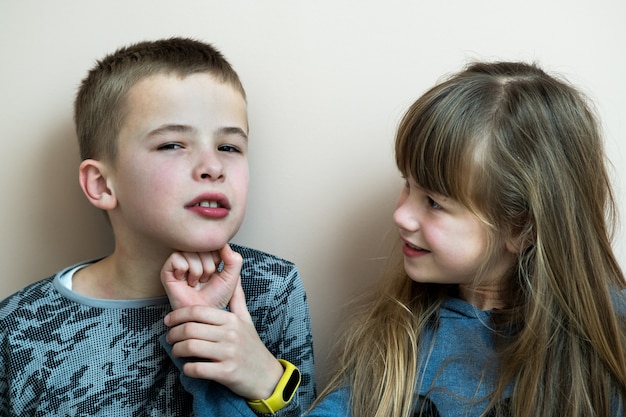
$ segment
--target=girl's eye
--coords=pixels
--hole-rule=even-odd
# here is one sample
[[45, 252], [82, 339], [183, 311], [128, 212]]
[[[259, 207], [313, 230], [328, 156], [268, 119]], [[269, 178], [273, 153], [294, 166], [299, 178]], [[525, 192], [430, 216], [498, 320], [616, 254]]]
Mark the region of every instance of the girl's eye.
[[167, 143], [158, 147], [158, 150], [171, 150], [182, 149], [182, 147], [180, 144], [176, 143]]
[[236, 146], [230, 145], [222, 145], [218, 147], [218, 150], [224, 152], [239, 152], [239, 150]]
[[431, 197], [427, 197], [428, 201], [428, 204], [431, 208], [436, 209], [440, 209], [443, 207], [433, 199]]

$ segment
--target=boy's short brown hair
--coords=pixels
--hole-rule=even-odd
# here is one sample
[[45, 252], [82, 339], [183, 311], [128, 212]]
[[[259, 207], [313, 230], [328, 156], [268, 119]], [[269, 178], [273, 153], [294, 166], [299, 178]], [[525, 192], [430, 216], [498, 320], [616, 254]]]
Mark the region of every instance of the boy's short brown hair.
[[245, 91], [236, 72], [222, 54], [210, 44], [187, 38], [170, 38], [160, 40], [139, 42], [119, 49], [98, 61], [81, 83], [74, 105], [74, 116], [80, 151], [81, 159], [96, 159], [114, 162], [117, 154], [117, 138], [127, 110], [125, 106], [127, 94], [136, 83], [152, 75], [166, 73], [174, 73], [183, 77], [191, 74], [205, 72], [214, 76], [217, 80], [229, 84], [239, 91], [245, 99]]

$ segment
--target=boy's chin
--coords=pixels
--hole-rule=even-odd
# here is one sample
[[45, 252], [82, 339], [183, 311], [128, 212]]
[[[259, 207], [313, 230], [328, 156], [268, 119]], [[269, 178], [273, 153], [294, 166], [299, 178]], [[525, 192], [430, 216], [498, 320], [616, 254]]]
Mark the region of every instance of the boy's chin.
[[176, 251], [183, 252], [203, 253], [208, 252], [216, 252], [221, 250], [228, 242], [224, 242], [224, 243], [217, 245], [193, 245], [185, 247], [185, 249], [180, 249]]
[[191, 231], [186, 234], [179, 234], [175, 237], [170, 237], [176, 240], [170, 240], [171, 247], [173, 251], [186, 252], [208, 252], [219, 251], [229, 242], [236, 232], [232, 227], [226, 230], [201, 230]]

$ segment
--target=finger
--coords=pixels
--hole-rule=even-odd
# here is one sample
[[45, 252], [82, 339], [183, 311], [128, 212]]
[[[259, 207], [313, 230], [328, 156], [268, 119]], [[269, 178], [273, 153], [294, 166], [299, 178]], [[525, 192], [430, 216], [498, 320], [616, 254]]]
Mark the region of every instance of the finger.
[[[172, 328], [168, 331], [166, 338], [167, 342], [177, 347], [177, 356], [206, 356], [199, 354], [203, 351], [196, 345], [201, 342], [213, 343], [216, 344], [222, 342], [225, 337], [225, 331], [228, 331], [222, 327], [210, 324], [190, 322], [179, 325]], [[195, 350], [196, 346], [198, 350]]]
[[186, 273], [189, 267], [186, 259], [181, 253], [177, 252], [173, 252], [168, 258], [164, 264], [161, 274], [161, 280], [164, 284], [170, 280], [169, 278], [172, 277], [177, 280], [181, 280], [186, 277]]
[[[239, 366], [236, 362], [228, 361], [210, 360], [206, 361], [192, 361], [185, 362], [182, 369], [185, 375], [194, 378], [213, 380], [228, 387], [236, 394], [245, 398], [262, 398], [254, 393], [257, 383], [253, 383], [253, 387], [249, 387], [251, 379], [247, 367]], [[268, 375], [263, 375], [261, 379], [266, 379]], [[283, 370], [279, 363], [278, 366]]]
[[217, 271], [218, 267], [221, 262], [219, 251], [213, 251], [207, 252], [199, 253], [199, 260], [201, 264], [203, 272], [199, 279], [199, 282], [204, 283], [208, 282], [213, 274]]
[[232, 277], [239, 277], [242, 268], [243, 260], [242, 256], [238, 253], [232, 250], [230, 246], [227, 243], [220, 251], [220, 255], [224, 263], [224, 267], [222, 272]]
[[200, 259], [200, 255], [198, 253], [188, 252], [184, 252], [183, 255], [187, 261], [188, 265], [187, 278], [187, 282], [189, 286], [194, 287], [196, 286], [204, 272], [203, 264]]
[[232, 250], [228, 244], [227, 244], [219, 250], [218, 256], [220, 260], [215, 262], [218, 264], [223, 262], [223, 267], [220, 272], [211, 278], [216, 278], [225, 285], [224, 289], [226, 290], [224, 302], [223, 306], [227, 305], [237, 284], [243, 262], [242, 256], [238, 253]]
[[183, 367], [183, 372], [188, 376], [193, 378], [208, 379], [220, 381], [227, 378], [232, 372], [223, 363], [217, 362], [203, 362], [192, 361], [184, 363]]
[[229, 313], [220, 309], [212, 307], [195, 305], [193, 306], [181, 307], [167, 314], [164, 319], [165, 324], [169, 327], [177, 326], [184, 323], [191, 322], [203, 323], [217, 325], [222, 325], [227, 322]]
[[249, 323], [253, 323], [246, 304], [245, 295], [243, 291], [241, 283], [241, 279], [239, 278], [229, 305], [230, 311], [233, 313], [243, 321]]

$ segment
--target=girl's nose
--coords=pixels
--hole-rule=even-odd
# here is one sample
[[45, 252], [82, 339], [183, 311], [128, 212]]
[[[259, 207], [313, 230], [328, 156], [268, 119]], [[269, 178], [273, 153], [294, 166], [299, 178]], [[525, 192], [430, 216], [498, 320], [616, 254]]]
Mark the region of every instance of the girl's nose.
[[418, 230], [420, 225], [418, 217], [418, 211], [416, 207], [413, 207], [409, 199], [403, 198], [401, 197], [396, 209], [393, 215], [393, 219], [396, 226], [400, 229], [405, 230], [410, 232], [414, 232]]

